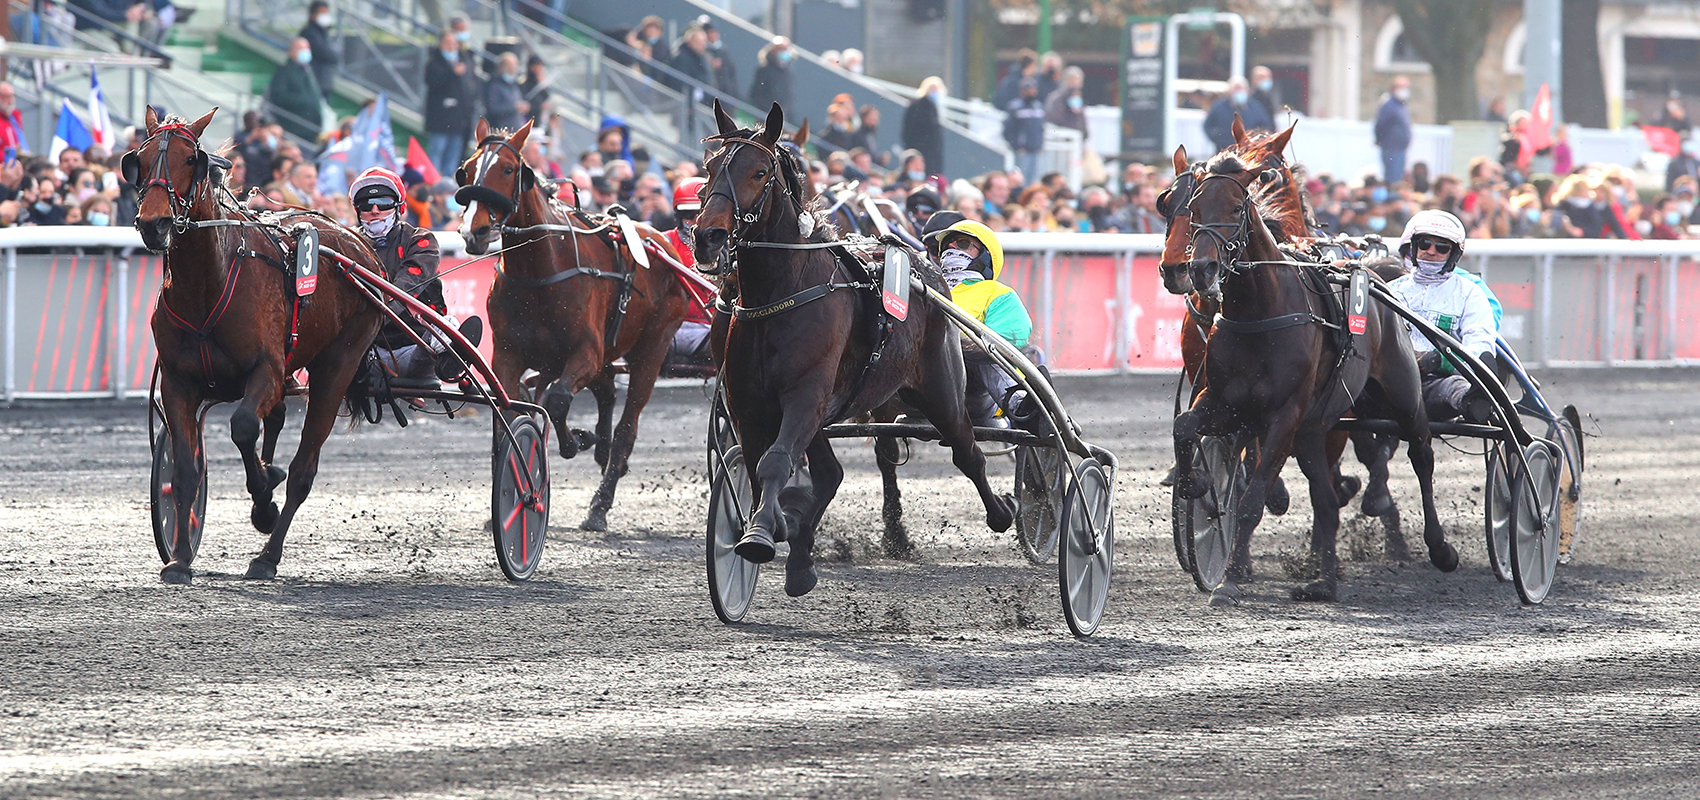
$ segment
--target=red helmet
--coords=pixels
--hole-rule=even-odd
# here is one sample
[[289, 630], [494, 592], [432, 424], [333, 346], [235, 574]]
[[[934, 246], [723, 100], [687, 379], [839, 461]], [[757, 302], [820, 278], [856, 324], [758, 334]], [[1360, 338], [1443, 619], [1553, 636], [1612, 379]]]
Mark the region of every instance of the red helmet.
[[361, 173], [351, 184], [349, 198], [358, 207], [361, 201], [374, 195], [391, 195], [398, 205], [405, 196], [405, 190], [401, 178], [392, 171], [379, 167], [371, 167]]
[[700, 177], [690, 177], [682, 180], [678, 183], [673, 196], [673, 204], [675, 211], [699, 211], [702, 205], [700, 193], [707, 180]]

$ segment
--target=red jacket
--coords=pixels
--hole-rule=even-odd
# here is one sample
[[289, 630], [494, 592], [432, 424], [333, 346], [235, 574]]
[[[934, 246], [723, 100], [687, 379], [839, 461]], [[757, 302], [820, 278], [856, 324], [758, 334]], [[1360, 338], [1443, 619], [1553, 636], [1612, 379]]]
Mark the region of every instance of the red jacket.
[[693, 252], [690, 245], [684, 241], [680, 233], [680, 228], [675, 227], [664, 234], [672, 244], [682, 264], [687, 267], [694, 267], [696, 263]]

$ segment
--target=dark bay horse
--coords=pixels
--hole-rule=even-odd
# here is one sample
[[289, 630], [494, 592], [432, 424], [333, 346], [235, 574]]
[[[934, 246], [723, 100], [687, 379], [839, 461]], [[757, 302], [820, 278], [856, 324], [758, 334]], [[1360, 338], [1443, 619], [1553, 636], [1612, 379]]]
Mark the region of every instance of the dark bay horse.
[[[520, 154], [531, 131], [530, 121], [513, 133], [493, 132], [482, 118], [475, 132], [480, 146], [457, 172], [458, 198], [467, 208], [464, 225], [468, 253], [482, 255], [499, 232], [506, 250], [488, 295], [488, 309], [494, 345], [493, 372], [509, 393], [519, 392], [524, 371], [537, 370], [543, 403], [555, 425], [563, 458], [576, 456], [580, 442], [565, 423], [573, 396], [588, 387], [598, 403], [594, 456], [604, 474], [581, 529], [603, 532], [619, 479], [626, 474], [641, 412], [649, 400], [675, 333], [690, 309], [691, 298], [672, 273], [673, 267], [654, 257], [641, 267], [631, 250], [651, 248], [678, 260], [668, 240], [645, 223], [631, 223], [641, 242], [630, 242], [615, 219], [574, 209], [554, 199]], [[615, 360], [624, 357], [630, 378], [625, 405], [617, 427], [609, 428], [615, 399]]]
[[[721, 379], [730, 416], [747, 457], [757, 505], [735, 552], [756, 564], [773, 560], [777, 541], [790, 541], [785, 590], [791, 597], [808, 593], [817, 583], [811, 551], [817, 526], [843, 478], [843, 470], [822, 430], [826, 425], [871, 411], [896, 395], [926, 415], [952, 449], [954, 464], [973, 482], [985, 506], [988, 527], [1005, 532], [1014, 521], [1012, 501], [994, 493], [985, 475], [985, 459], [975, 442], [965, 403], [965, 374], [959, 335], [943, 311], [925, 297], [913, 298], [907, 318], [883, 329], [875, 287], [839, 256], [834, 228], [818, 220], [817, 205], [805, 206], [803, 176], [778, 147], [784, 112], [774, 103], [762, 129], [740, 129], [716, 103], [718, 149], [708, 161], [708, 178], [696, 236], [698, 259], [736, 274], [739, 305], [725, 329]], [[940, 275], [917, 254], [923, 282], [941, 293], [949, 292]], [[782, 489], [802, 465], [806, 454], [812, 488]]]
[[[168, 583], [190, 583], [194, 553], [188, 532], [201, 477], [199, 410], [205, 403], [240, 402], [230, 420], [231, 436], [244, 460], [255, 528], [271, 535], [261, 553], [251, 561], [247, 578], [275, 578], [286, 533], [296, 512], [313, 487], [322, 445], [332, 428], [349, 383], [380, 326], [380, 312], [362, 292], [329, 268], [312, 295], [298, 304], [285, 265], [294, 259], [289, 249], [295, 227], [311, 225], [325, 245], [382, 275], [382, 268], [366, 241], [318, 213], [304, 211], [259, 217], [242, 207], [223, 185], [224, 160], [201, 149], [198, 141], [217, 108], [192, 123], [173, 118], [161, 123], [151, 106], [146, 115], [147, 140], [123, 158], [122, 167], [138, 194], [136, 225], [148, 250], [164, 254], [165, 279], [151, 323], [158, 353], [161, 397], [173, 447], [176, 524], [171, 557], [160, 575]], [[270, 464], [284, 419], [283, 394], [286, 376], [304, 367], [309, 373], [308, 405], [299, 448], [287, 473], [287, 497], [280, 514], [272, 492], [286, 473]], [[256, 452], [263, 421], [264, 446]]]
[[[1397, 316], [1380, 304], [1371, 302], [1365, 333], [1346, 338], [1324, 325], [1344, 325], [1326, 297], [1332, 290], [1318, 270], [1291, 265], [1262, 221], [1254, 186], [1280, 179], [1272, 170], [1253, 171], [1239, 155], [1223, 153], [1191, 171], [1198, 182], [1188, 205], [1192, 257], [1187, 267], [1193, 289], [1219, 300], [1221, 317], [1208, 339], [1203, 390], [1174, 424], [1177, 464], [1192, 465], [1198, 435], [1229, 436], [1240, 442], [1256, 439], [1257, 459], [1235, 517], [1236, 531], [1228, 574], [1211, 598], [1212, 605], [1236, 604], [1250, 572], [1250, 537], [1261, 517], [1268, 487], [1289, 455], [1296, 455], [1308, 481], [1314, 516], [1311, 547], [1319, 562], [1321, 578], [1293, 592], [1297, 600], [1333, 600], [1337, 595], [1339, 507], [1328, 450], [1329, 431], [1348, 410], [1367, 417], [1390, 417], [1399, 423], [1421, 488], [1430, 561], [1444, 572], [1457, 568], [1457, 551], [1445, 540], [1432, 497], [1433, 452], [1414, 354]], [[1184, 497], [1201, 497], [1207, 488], [1196, 470], [1182, 468], [1176, 486]], [[1291, 129], [1276, 137], [1283, 148]]]

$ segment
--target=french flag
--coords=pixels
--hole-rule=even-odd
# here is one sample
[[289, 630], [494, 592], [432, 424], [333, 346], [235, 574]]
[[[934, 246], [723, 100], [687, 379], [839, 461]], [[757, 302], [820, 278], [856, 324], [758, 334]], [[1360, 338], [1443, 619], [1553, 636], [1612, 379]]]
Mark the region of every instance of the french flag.
[[62, 102], [55, 133], [48, 153], [50, 163], [57, 163], [60, 153], [69, 147], [84, 151], [93, 144], [93, 138], [88, 129], [77, 115], [69, 100], [65, 98]]
[[91, 62], [91, 86], [88, 105], [90, 123], [92, 127], [91, 133], [93, 144], [102, 146], [109, 154], [115, 152], [117, 146], [116, 135], [97, 77], [94, 73]]

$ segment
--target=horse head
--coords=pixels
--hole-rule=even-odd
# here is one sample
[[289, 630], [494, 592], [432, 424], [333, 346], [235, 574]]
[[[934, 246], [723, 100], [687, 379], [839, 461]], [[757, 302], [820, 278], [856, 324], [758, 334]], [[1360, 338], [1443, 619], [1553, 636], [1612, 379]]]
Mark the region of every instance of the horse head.
[[126, 182], [136, 188], [138, 209], [134, 224], [148, 250], [161, 253], [169, 248], [174, 234], [188, 230], [191, 209], [222, 176], [230, 161], [200, 149], [199, 140], [218, 109], [214, 108], [198, 120], [189, 122], [173, 117], [162, 122], [151, 105], [145, 115], [147, 138], [135, 150], [125, 154], [119, 163]]
[[708, 140], [721, 143], [706, 164], [707, 174], [702, 207], [698, 215], [695, 250], [699, 262], [719, 263], [728, 244], [736, 244], [771, 231], [780, 224], [796, 227], [796, 213], [803, 207], [802, 182], [792, 158], [778, 147], [783, 124], [783, 110], [775, 102], [761, 130], [740, 129], [716, 100], [714, 111], [720, 133]]
[[1178, 147], [1173, 157], [1175, 176], [1171, 185], [1157, 197], [1156, 209], [1164, 218], [1167, 224], [1164, 250], [1160, 259], [1159, 270], [1165, 289], [1172, 294], [1185, 295], [1192, 291], [1188, 269], [1191, 221], [1188, 205], [1197, 183], [1183, 145]]
[[1277, 169], [1258, 169], [1238, 154], [1226, 151], [1215, 156], [1206, 164], [1191, 170], [1198, 182], [1185, 209], [1190, 219], [1188, 236], [1191, 259], [1187, 265], [1192, 291], [1208, 297], [1220, 297], [1225, 274], [1239, 272], [1243, 261], [1271, 260], [1280, 257], [1272, 236], [1263, 224], [1255, 196], [1259, 187], [1281, 180]]
[[483, 255], [500, 230], [518, 209], [523, 195], [536, 189], [539, 183], [534, 171], [524, 160], [521, 152], [533, 127], [530, 119], [511, 134], [500, 130], [492, 131], [487, 121], [481, 118], [474, 133], [480, 144], [455, 173], [458, 189], [454, 198], [465, 207], [462, 226], [467, 252], [473, 255]]

